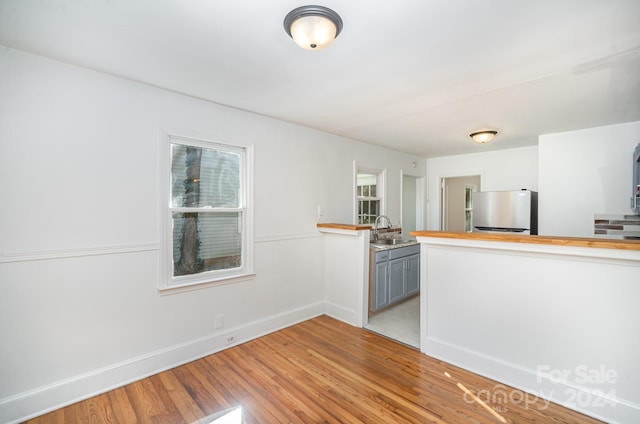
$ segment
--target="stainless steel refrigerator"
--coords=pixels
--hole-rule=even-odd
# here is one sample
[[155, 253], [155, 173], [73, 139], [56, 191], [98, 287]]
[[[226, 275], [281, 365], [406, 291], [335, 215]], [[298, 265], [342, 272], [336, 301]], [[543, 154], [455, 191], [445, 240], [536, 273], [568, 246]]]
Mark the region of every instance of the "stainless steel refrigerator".
[[538, 235], [537, 217], [538, 193], [530, 190], [520, 190], [518, 191], [496, 191], [474, 192], [472, 196], [472, 214], [473, 232], [511, 233], [515, 234]]

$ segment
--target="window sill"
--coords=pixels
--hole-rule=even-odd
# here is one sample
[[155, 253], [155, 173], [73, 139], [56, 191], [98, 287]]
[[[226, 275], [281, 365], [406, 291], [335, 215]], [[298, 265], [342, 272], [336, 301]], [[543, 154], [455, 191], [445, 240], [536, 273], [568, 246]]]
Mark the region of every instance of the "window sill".
[[187, 282], [171, 286], [164, 286], [157, 288], [161, 295], [170, 295], [213, 287], [223, 285], [253, 280], [257, 273], [247, 273], [245, 274], [240, 274], [232, 276], [221, 277], [217, 279], [213, 279], [202, 282]]

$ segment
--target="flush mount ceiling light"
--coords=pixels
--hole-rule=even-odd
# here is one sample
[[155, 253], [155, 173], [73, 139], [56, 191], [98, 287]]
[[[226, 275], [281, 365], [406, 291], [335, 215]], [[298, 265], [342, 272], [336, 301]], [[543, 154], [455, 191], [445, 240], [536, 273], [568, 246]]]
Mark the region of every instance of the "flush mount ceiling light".
[[497, 133], [497, 131], [491, 130], [483, 130], [485, 131], [480, 131], [470, 134], [470, 136], [473, 140], [475, 142], [481, 144], [487, 143], [491, 141], [495, 136]]
[[342, 29], [343, 23], [339, 15], [331, 9], [322, 6], [312, 5], [308, 5], [299, 7], [288, 13], [284, 20], [284, 26], [285, 30], [293, 39], [298, 46], [308, 50], [320, 50], [329, 46], [334, 39], [338, 36]]

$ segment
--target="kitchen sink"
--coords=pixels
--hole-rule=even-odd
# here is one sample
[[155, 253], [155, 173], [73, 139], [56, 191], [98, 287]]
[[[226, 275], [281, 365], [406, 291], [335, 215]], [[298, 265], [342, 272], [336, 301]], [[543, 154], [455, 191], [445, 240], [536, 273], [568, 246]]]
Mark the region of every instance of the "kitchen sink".
[[413, 240], [399, 239], [377, 239], [379, 240], [371, 241], [371, 244], [378, 245], [399, 245], [414, 242]]

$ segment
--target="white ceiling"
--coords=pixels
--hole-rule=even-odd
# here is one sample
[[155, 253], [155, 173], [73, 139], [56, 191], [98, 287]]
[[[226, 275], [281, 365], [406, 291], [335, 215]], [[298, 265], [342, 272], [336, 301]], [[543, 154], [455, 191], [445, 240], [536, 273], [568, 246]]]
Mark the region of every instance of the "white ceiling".
[[[541, 134], [640, 120], [640, 0], [330, 0], [319, 3], [338, 12], [344, 21], [343, 31], [328, 49], [312, 52], [298, 48], [283, 30], [283, 19], [291, 9], [308, 3], [288, 0], [0, 0], [0, 45], [18, 49], [347, 137], [428, 157], [534, 145]], [[484, 127], [500, 131], [493, 143], [482, 146], [473, 144], [467, 134]]]

